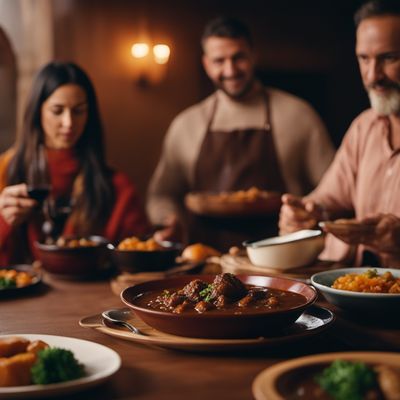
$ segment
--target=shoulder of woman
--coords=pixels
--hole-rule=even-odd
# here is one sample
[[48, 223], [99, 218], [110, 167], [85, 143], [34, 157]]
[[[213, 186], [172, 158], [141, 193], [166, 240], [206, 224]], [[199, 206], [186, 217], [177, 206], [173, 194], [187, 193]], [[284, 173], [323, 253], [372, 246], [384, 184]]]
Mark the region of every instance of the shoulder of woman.
[[15, 152], [14, 148], [11, 148], [1, 154], [0, 155], [0, 189], [4, 188], [6, 186], [7, 170], [8, 167], [13, 156], [14, 156]]
[[15, 154], [15, 150], [14, 148], [10, 148], [4, 152], [0, 154], [0, 165], [8, 165], [10, 161]]
[[114, 170], [112, 173], [112, 182], [114, 186], [116, 189], [120, 189], [135, 188], [134, 182], [133, 181], [126, 173], [119, 171]]

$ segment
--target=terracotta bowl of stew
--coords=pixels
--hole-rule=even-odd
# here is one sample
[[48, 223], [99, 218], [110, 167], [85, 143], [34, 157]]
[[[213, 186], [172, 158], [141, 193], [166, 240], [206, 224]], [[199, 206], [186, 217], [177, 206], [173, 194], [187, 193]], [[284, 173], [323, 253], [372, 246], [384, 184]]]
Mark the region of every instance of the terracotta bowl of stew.
[[119, 270], [133, 273], [137, 272], [154, 271], [163, 271], [176, 265], [176, 259], [182, 251], [182, 245], [178, 243], [168, 242], [162, 242], [161, 244], [164, 248], [155, 250], [120, 250], [117, 248], [112, 249], [112, 258], [114, 263]]
[[111, 265], [109, 243], [106, 239], [100, 236], [91, 236], [86, 239], [91, 241], [92, 245], [80, 245], [76, 247], [71, 247], [61, 246], [54, 244], [48, 244], [37, 242], [35, 244], [39, 260], [44, 270], [59, 277], [74, 279], [95, 277], [99, 273], [109, 269]]
[[[148, 306], [148, 303], [165, 291], [172, 292], [182, 288], [190, 282], [197, 279], [210, 284], [214, 281], [216, 275], [192, 275], [145, 282], [125, 289], [121, 294], [122, 301], [140, 318], [150, 326], [162, 332], [180, 336], [202, 338], [247, 338], [277, 336], [287, 327], [294, 323], [307, 307], [314, 303], [317, 297], [317, 291], [312, 287], [299, 281], [277, 277], [242, 275], [235, 276], [245, 285], [253, 285], [263, 289], [268, 288], [273, 291], [277, 290], [284, 297], [290, 298], [286, 304], [284, 299], [279, 307], [269, 309], [265, 307], [256, 308], [238, 307], [233, 307], [221, 310], [213, 309], [200, 313], [192, 309], [186, 310], [178, 314], [171, 311], [167, 311]], [[291, 301], [292, 296], [296, 298]]]

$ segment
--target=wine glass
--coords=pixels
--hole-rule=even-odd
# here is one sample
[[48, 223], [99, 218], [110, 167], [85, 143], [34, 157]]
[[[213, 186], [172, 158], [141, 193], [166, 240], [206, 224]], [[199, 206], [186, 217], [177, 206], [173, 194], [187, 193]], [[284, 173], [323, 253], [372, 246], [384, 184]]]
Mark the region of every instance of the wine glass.
[[49, 195], [51, 188], [48, 177], [45, 161], [43, 157], [38, 157], [32, 161], [28, 169], [27, 176], [27, 186], [28, 196], [38, 202], [38, 207], [42, 208], [45, 200]]
[[47, 199], [45, 203], [44, 210], [45, 220], [42, 227], [42, 230], [46, 238], [46, 242], [53, 243], [61, 236], [64, 229], [65, 224], [72, 210], [71, 204], [69, 199], [63, 198], [59, 198], [55, 199], [50, 196]]

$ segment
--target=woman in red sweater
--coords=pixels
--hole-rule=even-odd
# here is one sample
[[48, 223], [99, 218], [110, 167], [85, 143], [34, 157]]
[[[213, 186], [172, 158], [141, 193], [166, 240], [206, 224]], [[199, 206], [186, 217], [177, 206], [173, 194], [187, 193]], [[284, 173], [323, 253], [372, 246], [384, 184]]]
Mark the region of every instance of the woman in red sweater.
[[[15, 145], [0, 157], [0, 265], [22, 262], [26, 262], [35, 258], [34, 241], [44, 239], [45, 233], [54, 237], [56, 234], [84, 236], [96, 234], [102, 235], [112, 242], [116, 242], [127, 236], [144, 234], [148, 232], [148, 223], [138, 199], [136, 188], [125, 174], [111, 170], [106, 164], [104, 152], [102, 128], [94, 88], [85, 72], [74, 64], [53, 62], [46, 65], [37, 75], [25, 111], [22, 130]], [[69, 211], [66, 222], [58, 226], [45, 221], [45, 214], [51, 215], [61, 209]], [[37, 188], [49, 188], [50, 192], [42, 208], [39, 199], [28, 189]]]

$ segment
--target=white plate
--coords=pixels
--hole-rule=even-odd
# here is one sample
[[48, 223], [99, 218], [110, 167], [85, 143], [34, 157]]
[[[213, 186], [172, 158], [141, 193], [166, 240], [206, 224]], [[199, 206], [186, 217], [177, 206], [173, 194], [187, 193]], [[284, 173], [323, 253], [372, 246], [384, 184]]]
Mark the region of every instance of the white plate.
[[75, 357], [84, 366], [87, 375], [82, 378], [65, 382], [45, 385], [38, 385], [3, 387], [0, 388], [0, 399], [20, 399], [29, 397], [32, 398], [41, 398], [49, 396], [62, 395], [91, 387], [99, 384], [110, 378], [120, 368], [121, 360], [118, 354], [114, 351], [102, 345], [89, 341], [73, 338], [58, 336], [39, 334], [16, 334], [14, 335], [0, 335], [0, 339], [15, 336], [23, 337], [31, 341], [36, 340], [43, 340], [52, 347], [64, 348], [73, 352]]

